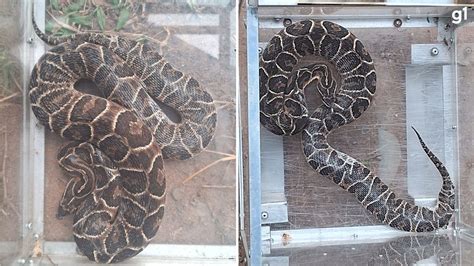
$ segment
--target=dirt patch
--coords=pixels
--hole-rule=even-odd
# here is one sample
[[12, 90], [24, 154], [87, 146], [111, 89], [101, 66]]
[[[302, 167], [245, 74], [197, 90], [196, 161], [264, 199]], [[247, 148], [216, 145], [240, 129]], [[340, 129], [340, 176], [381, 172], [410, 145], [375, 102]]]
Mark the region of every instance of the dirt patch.
[[22, 112], [21, 105], [5, 103], [0, 105], [0, 195], [0, 224], [5, 225], [0, 227], [0, 241], [11, 241], [19, 239], [21, 228], [19, 222], [21, 217], [20, 200], [20, 172], [21, 160], [20, 156], [21, 140], [21, 130]]

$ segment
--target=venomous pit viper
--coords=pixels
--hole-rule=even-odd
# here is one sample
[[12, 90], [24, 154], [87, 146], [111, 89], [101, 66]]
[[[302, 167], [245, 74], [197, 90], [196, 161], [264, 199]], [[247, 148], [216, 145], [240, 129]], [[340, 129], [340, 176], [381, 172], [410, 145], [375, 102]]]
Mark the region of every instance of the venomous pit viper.
[[[41, 39], [54, 47], [44, 54], [33, 68], [29, 85], [29, 96], [33, 113], [46, 128], [73, 142], [66, 145], [58, 152], [58, 161], [70, 178], [63, 195], [58, 210], [58, 218], [73, 213], [73, 235], [80, 252], [91, 260], [108, 263], [121, 261], [134, 256], [145, 248], [157, 232], [164, 214], [166, 190], [163, 158], [187, 159], [197, 154], [207, 146], [213, 137], [215, 131], [217, 116], [213, 98], [195, 79], [173, 68], [152, 46], [118, 36], [112, 36], [96, 33], [79, 33], [63, 38], [46, 35], [39, 30], [33, 18], [34, 29]], [[94, 82], [98, 89], [98, 96], [84, 93], [74, 89], [74, 84], [83, 78]], [[162, 103], [176, 110], [181, 120], [174, 123], [162, 112], [158, 103]]]
[[[327, 177], [344, 189], [355, 195], [357, 199], [378, 221], [400, 230], [419, 232], [431, 231], [447, 226], [455, 207], [455, 198], [454, 187], [447, 170], [437, 157], [430, 151], [414, 128], [422, 147], [441, 175], [443, 183], [434, 209], [414, 205], [395, 196], [394, 192], [386, 185], [367, 167], [360, 162], [346, 154], [333, 148], [328, 142], [328, 135], [337, 128], [350, 123], [359, 117], [369, 106], [376, 90], [376, 72], [371, 57], [359, 39], [343, 27], [329, 21], [305, 20], [293, 24], [283, 29], [271, 39], [261, 55], [259, 72], [260, 80], [260, 121], [265, 128], [278, 135], [292, 135], [301, 132], [303, 152], [309, 165], [322, 175]], [[306, 105], [304, 91], [311, 84], [315, 84], [323, 103], [310, 115]], [[301, 67], [297, 67], [303, 60], [315, 62]]]

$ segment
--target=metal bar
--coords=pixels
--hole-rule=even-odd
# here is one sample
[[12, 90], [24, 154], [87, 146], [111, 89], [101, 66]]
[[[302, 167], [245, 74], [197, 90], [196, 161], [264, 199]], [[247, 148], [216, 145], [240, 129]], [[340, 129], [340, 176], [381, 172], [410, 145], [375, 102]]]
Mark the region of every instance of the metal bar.
[[[347, 28], [393, 28], [394, 18], [389, 18], [383, 17], [366, 19], [356, 18], [358, 19], [350, 18], [345, 18], [338, 15], [326, 15], [322, 16], [308, 15], [303, 15], [287, 16], [287, 15], [283, 18], [289, 18], [294, 20], [313, 19], [324, 19], [330, 20], [343, 26]], [[405, 17], [403, 20], [402, 28], [417, 28], [434, 27], [437, 25], [433, 20], [429, 20], [429, 21], [425, 18], [411, 18], [407, 21]], [[283, 28], [283, 19], [279, 18], [260, 18], [260, 28], [269, 29], [278, 29]]]
[[[345, 227], [323, 228], [308, 229], [286, 230], [281, 230], [271, 231], [271, 249], [290, 249], [299, 247], [318, 246], [329, 246], [346, 244], [373, 243], [379, 243], [386, 242], [387, 239], [410, 235], [416, 235], [416, 233], [402, 231], [383, 225], [379, 225], [377, 226], [363, 226]], [[439, 230], [439, 234], [446, 233], [450, 230]]]
[[258, 4], [260, 6], [293, 6], [298, 5], [298, 0], [260, 0]]
[[[302, 19], [305, 18], [319, 18], [335, 20], [340, 19], [353, 19], [355, 13], [358, 20], [397, 19], [404, 19], [403, 24], [409, 22], [413, 19], [431, 20], [444, 19], [451, 21], [452, 12], [459, 9], [459, 7], [442, 5], [438, 6], [426, 6], [422, 7], [406, 6], [355, 6], [347, 5], [335, 6], [323, 4], [322, 5], [306, 6], [293, 6], [289, 7], [277, 6], [266, 6], [259, 9], [259, 19], [286, 18]], [[286, 11], [283, 14], [281, 11], [282, 9]]]
[[[457, 177], [459, 172], [458, 157], [457, 121], [457, 95], [455, 87], [455, 68], [452, 64], [443, 66], [442, 70], [443, 74], [443, 98], [443, 115], [444, 145], [445, 161], [444, 163], [448, 170], [452, 178]], [[457, 180], [453, 180], [455, 187], [457, 187]], [[452, 52], [450, 56], [454, 56]]]
[[[158, 260], [153, 257], [137, 257], [139, 256], [133, 258], [133, 260], [128, 260], [124, 263], [115, 265], [144, 265], [163, 266], [178, 265], [182, 266], [187, 265], [203, 265], [230, 266], [234, 266], [238, 264], [235, 260], [223, 259], [189, 259], [167, 258], [161, 258]], [[81, 258], [61, 255], [53, 255], [43, 259], [40, 263], [33, 265], [50, 265], [51, 262], [54, 262], [54, 265], [83, 265], [81, 266], [89, 265], [94, 266], [98, 264], [88, 260], [84, 257]], [[28, 261], [26, 265], [30, 265]]]
[[259, 64], [258, 41], [258, 27], [257, 8], [253, 7], [247, 7], [247, 54], [248, 76], [248, 125], [249, 146], [248, 150], [249, 172], [249, 186], [250, 226], [250, 259], [251, 265], [261, 265], [261, 178], [260, 147], [260, 134], [259, 111], [259, 83], [258, 68]]
[[[240, 76], [240, 67], [235, 67], [236, 77], [236, 126], [236, 157], [237, 193], [238, 193], [236, 198], [238, 206], [238, 214], [237, 221], [238, 229], [236, 235], [237, 246], [239, 245], [238, 241], [239, 237], [239, 231], [244, 231], [245, 219], [245, 205], [244, 184], [243, 165], [244, 165], [242, 152], [243, 150], [242, 136], [242, 132], [243, 126], [242, 127], [241, 109], [240, 86], [239, 78]], [[238, 8], [236, 5], [235, 12], [235, 16], [233, 16], [232, 27], [236, 27], [234, 34], [240, 31], [240, 23], [236, 23], [236, 19], [239, 17], [238, 12]], [[235, 66], [240, 66], [240, 57], [238, 56], [240, 53], [240, 47], [234, 43], [235, 50], [234, 63]]]
[[[28, 89], [23, 89], [23, 123], [22, 164], [21, 183], [22, 191], [20, 192], [22, 196], [22, 236], [23, 240], [22, 247], [21, 256], [25, 257], [33, 255], [33, 246], [35, 242], [34, 236], [41, 236], [43, 233], [44, 209], [44, 128], [39, 125], [31, 110], [28, 95]], [[24, 37], [22, 50], [24, 51], [22, 58], [23, 64], [23, 78], [24, 84], [28, 84], [30, 74], [34, 64], [39, 57], [44, 53], [44, 46], [39, 42], [34, 41], [33, 37], [34, 35], [31, 24], [31, 19], [32, 9], [31, 2], [27, 1], [22, 9], [25, 13], [26, 33]], [[34, 1], [34, 15], [39, 27], [44, 29], [45, 15], [45, 5], [44, 1]]]
[[445, 44], [441, 43], [435, 44], [415, 44], [411, 46], [411, 64], [414, 65], [446, 65], [450, 64], [452, 60], [450, 50]]
[[288, 222], [287, 205], [284, 188], [284, 165], [283, 142], [283, 137], [276, 135], [261, 127], [261, 180], [262, 196], [261, 200], [262, 206], [262, 223], [267, 224]]
[[[459, 104], [458, 100], [459, 90], [459, 80], [458, 67], [461, 65], [457, 62], [461, 57], [458, 51], [466, 51], [465, 49], [467, 48], [471, 49], [471, 44], [464, 44], [468, 46], [461, 50], [458, 46], [457, 33], [456, 28], [453, 33], [454, 44], [453, 55], [454, 74], [454, 79], [453, 84], [454, 88], [455, 100], [454, 98], [455, 109], [454, 111], [456, 115], [453, 122], [454, 122], [456, 126], [459, 125]], [[454, 155], [456, 159], [455, 165], [458, 171], [456, 176], [453, 176], [454, 182], [459, 185], [456, 188], [456, 203], [455, 207], [456, 211], [454, 217], [455, 215], [455, 224], [454, 226], [458, 236], [462, 225], [464, 225], [461, 216], [461, 207], [460, 209], [461, 196], [459, 184], [461, 184], [461, 177], [458, 173], [462, 172], [458, 169], [461, 169], [459, 158], [459, 146], [455, 151]], [[460, 133], [457, 129], [455, 133], [455, 138], [456, 142], [460, 140]], [[469, 22], [473, 21], [473, 17], [470, 17]], [[464, 25], [469, 25], [473, 23], [467, 23]]]
[[470, 3], [462, 4], [457, 4], [450, 0], [419, 0], [415, 1], [399, 0], [391, 0], [375, 2], [366, 2], [362, 1], [356, 2], [339, 1], [331, 0], [290, 0], [286, 1], [282, 0], [260, 0], [258, 4], [260, 6], [284, 6], [288, 7], [300, 5], [333, 5], [356, 6], [387, 6], [391, 7], [396, 6], [407, 6], [420, 7], [428, 6], [426, 7], [445, 6], [457, 6], [461, 7], [468, 6], [473, 6], [474, 4]]
[[448, 5], [455, 4], [453, 0], [422, 0], [410, 1], [412, 2], [405, 0], [386, 0], [384, 1], [388, 4], [386, 5], [401, 4], [403, 5], [408, 4], [413, 4], [414, 1], [416, 3], [414, 4], [429, 5]]
[[[159, 257], [174, 258], [182, 260], [187, 259], [236, 259], [236, 245], [184, 245], [162, 244], [150, 244], [139, 254], [135, 257], [149, 257], [153, 256], [154, 258]], [[51, 256], [57, 255], [72, 256], [77, 255], [79, 259], [84, 257], [76, 253], [76, 242], [50, 241], [46, 241], [44, 244], [44, 250], [46, 255]]]

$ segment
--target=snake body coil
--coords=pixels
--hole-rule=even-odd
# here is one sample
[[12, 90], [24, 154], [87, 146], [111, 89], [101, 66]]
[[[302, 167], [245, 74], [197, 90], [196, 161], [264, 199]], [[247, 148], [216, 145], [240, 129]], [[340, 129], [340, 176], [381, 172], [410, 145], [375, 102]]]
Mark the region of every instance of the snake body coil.
[[[415, 131], [424, 150], [442, 176], [443, 183], [435, 210], [417, 206], [397, 197], [372, 171], [355, 159], [331, 147], [327, 139], [329, 134], [337, 128], [350, 123], [359, 117], [369, 106], [376, 90], [376, 76], [373, 60], [359, 39], [342, 26], [328, 21], [304, 20], [288, 26], [272, 38], [263, 52], [260, 61], [260, 118], [262, 125], [272, 132], [279, 135], [290, 135], [302, 132], [303, 151], [309, 164], [322, 175], [326, 176], [341, 187], [355, 195], [359, 202], [381, 222], [401, 230], [421, 232], [434, 230], [447, 225], [454, 211], [455, 197], [453, 184], [445, 167], [424, 143], [419, 134]], [[322, 104], [309, 116], [306, 105], [304, 91], [311, 84], [315, 84], [322, 98]], [[297, 67], [305, 60], [311, 60], [315, 62], [303, 67]]]
[[[44, 126], [64, 138], [74, 141], [61, 149], [58, 155], [59, 162], [71, 178], [62, 197], [58, 211], [59, 218], [70, 213], [74, 215], [73, 234], [79, 250], [91, 260], [99, 262], [118, 262], [135, 255], [142, 251], [156, 234], [164, 214], [166, 190], [163, 158], [187, 159], [202, 151], [210, 142], [214, 134], [217, 118], [213, 99], [198, 83], [195, 79], [176, 70], [159, 55], [151, 46], [120, 37], [93, 33], [79, 33], [66, 38], [57, 38], [43, 34], [33, 22], [37, 35], [44, 41], [55, 46], [40, 58], [32, 72], [29, 87], [29, 95], [33, 112]], [[84, 93], [74, 89], [74, 84], [81, 79], [91, 80], [99, 88], [98, 96]], [[172, 122], [161, 109], [158, 103], [170, 106], [178, 112], [181, 121]]]

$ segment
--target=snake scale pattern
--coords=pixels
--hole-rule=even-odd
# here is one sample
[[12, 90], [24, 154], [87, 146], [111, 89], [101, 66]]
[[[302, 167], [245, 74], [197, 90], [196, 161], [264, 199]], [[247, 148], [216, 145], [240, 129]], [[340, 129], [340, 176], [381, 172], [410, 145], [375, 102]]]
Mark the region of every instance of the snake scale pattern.
[[[445, 167], [440, 161], [428, 148], [415, 130], [423, 149], [442, 176], [442, 187], [434, 210], [424, 207], [417, 206], [395, 196], [394, 192], [386, 185], [370, 170], [360, 162], [346, 154], [331, 147], [328, 141], [328, 135], [337, 128], [350, 123], [359, 117], [369, 106], [376, 90], [376, 72], [371, 57], [359, 39], [343, 27], [330, 21], [305, 20], [293, 24], [283, 29], [271, 39], [261, 55], [260, 62], [260, 121], [265, 128], [278, 135], [291, 135], [302, 132], [302, 143], [304, 155], [311, 167], [354, 195], [361, 204], [381, 222], [395, 228], [406, 231], [424, 232], [446, 227], [454, 211], [455, 205], [454, 186]], [[322, 98], [322, 103], [310, 116], [305, 101], [305, 88], [314, 84]]]
[[[164, 214], [166, 190], [163, 158], [187, 159], [202, 151], [209, 143], [214, 135], [217, 119], [216, 109], [211, 95], [202, 88], [195, 79], [173, 68], [152, 46], [117, 36], [111, 36], [95, 33], [79, 33], [63, 39], [43, 34], [33, 20], [35, 31], [42, 40], [54, 47], [41, 57], [32, 71], [29, 87], [29, 96], [33, 113], [46, 128], [73, 142], [66, 145], [59, 151], [58, 160], [70, 178], [58, 209], [58, 218], [73, 213], [73, 235], [80, 252], [91, 260], [104, 263], [118, 262], [134, 256], [143, 250], [156, 234]], [[74, 84], [81, 79], [91, 80], [98, 87], [97, 95], [88, 94], [74, 89]], [[175, 109], [179, 116], [179, 121], [171, 121], [158, 105], [163, 104]]]

